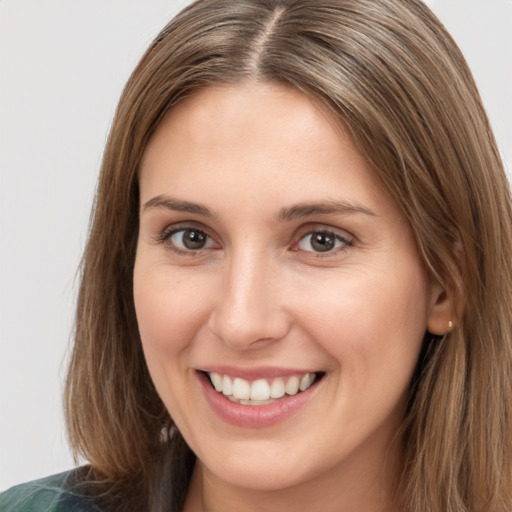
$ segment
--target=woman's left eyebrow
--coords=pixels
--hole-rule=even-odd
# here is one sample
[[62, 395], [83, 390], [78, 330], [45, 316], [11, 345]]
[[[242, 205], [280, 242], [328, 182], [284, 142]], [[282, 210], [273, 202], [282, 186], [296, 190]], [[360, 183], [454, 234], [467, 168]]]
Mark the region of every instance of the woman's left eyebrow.
[[281, 209], [277, 216], [277, 220], [281, 222], [314, 215], [329, 214], [347, 214], [358, 213], [373, 216], [378, 216], [373, 211], [360, 205], [341, 201], [324, 201], [326, 202], [314, 203], [303, 203]]

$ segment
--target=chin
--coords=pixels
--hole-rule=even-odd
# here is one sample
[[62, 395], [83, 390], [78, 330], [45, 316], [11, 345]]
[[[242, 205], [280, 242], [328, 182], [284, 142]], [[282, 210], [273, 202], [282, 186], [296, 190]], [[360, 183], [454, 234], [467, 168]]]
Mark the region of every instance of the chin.
[[221, 462], [217, 467], [205, 468], [207, 472], [215, 474], [217, 478], [232, 486], [256, 491], [267, 492], [284, 490], [305, 483], [313, 477], [306, 472], [298, 471], [298, 467], [290, 468], [288, 464], [283, 464], [278, 466], [262, 461], [256, 464], [245, 460], [235, 461], [233, 464]]

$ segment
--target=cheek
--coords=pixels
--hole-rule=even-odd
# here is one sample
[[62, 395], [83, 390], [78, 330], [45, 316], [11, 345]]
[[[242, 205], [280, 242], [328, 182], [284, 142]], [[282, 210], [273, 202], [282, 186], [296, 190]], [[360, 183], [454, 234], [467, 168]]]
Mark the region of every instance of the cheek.
[[398, 379], [402, 383], [408, 381], [415, 365], [426, 328], [427, 316], [427, 282], [421, 269], [413, 265], [410, 269], [402, 268], [399, 274], [379, 269], [344, 276], [339, 282], [332, 280], [329, 287], [319, 287], [321, 291], [309, 293], [308, 308], [302, 308], [301, 315], [310, 336], [317, 340], [339, 365], [343, 378], [348, 378], [353, 385], [362, 388], [373, 382]]
[[187, 357], [193, 346], [198, 332], [204, 324], [206, 299], [190, 281], [175, 272], [170, 272], [169, 266], [156, 264], [148, 265], [142, 259], [136, 262], [134, 273], [134, 300], [137, 319], [143, 350], [150, 374], [157, 389], [169, 411], [176, 411], [176, 393], [180, 394], [182, 383], [178, 377], [187, 371]]
[[188, 283], [184, 287], [185, 277], [170, 272], [163, 267], [154, 265], [148, 269], [143, 262], [136, 261], [134, 273], [134, 300], [139, 330], [144, 348], [163, 352], [175, 353], [184, 349], [193, 337], [196, 330], [201, 323], [203, 302], [192, 283]]
[[184, 393], [182, 381], [178, 378], [186, 370], [185, 357], [198, 328], [198, 310], [191, 305], [197, 304], [191, 287], [183, 288], [184, 279], [178, 275], [170, 275], [169, 269], [164, 265], [146, 262], [143, 257], [139, 257], [135, 262], [133, 294], [137, 319], [144, 354], [151, 377], [160, 396], [175, 421], [180, 419], [180, 400]]

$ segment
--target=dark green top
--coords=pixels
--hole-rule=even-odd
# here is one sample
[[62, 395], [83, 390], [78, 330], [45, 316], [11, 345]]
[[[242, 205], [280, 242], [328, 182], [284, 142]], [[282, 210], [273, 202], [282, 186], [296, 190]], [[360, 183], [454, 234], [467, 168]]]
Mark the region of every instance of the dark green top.
[[15, 486], [0, 494], [0, 512], [102, 512], [94, 504], [94, 499], [86, 494], [86, 486], [76, 484], [76, 469], [67, 472]]

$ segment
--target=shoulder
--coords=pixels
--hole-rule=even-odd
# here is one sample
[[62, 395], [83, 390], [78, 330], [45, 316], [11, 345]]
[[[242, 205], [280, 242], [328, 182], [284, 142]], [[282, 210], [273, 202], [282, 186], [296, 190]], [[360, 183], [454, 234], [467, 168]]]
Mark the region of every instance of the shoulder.
[[93, 498], [87, 495], [87, 485], [77, 483], [77, 469], [15, 486], [0, 494], [0, 511], [5, 512], [100, 512], [100, 509], [95, 506]]

